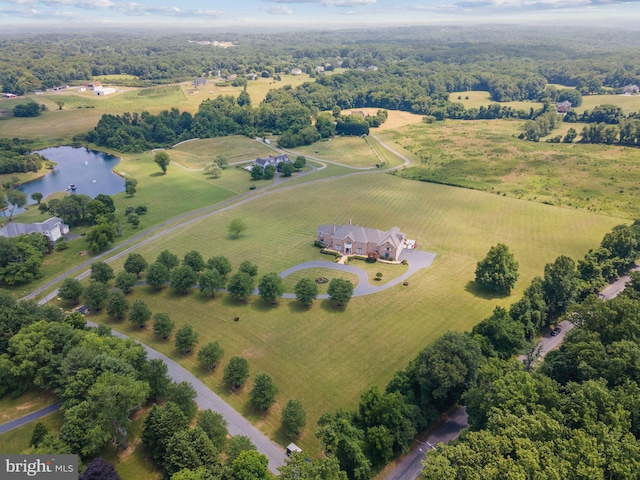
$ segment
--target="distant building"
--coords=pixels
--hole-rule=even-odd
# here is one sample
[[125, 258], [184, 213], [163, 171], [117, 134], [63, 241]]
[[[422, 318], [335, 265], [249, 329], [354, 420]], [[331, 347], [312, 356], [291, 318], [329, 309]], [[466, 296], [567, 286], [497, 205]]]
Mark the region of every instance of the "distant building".
[[627, 95], [637, 94], [640, 93], [640, 88], [639, 86], [634, 84], [635, 85], [628, 85], [624, 87], [624, 94]]
[[246, 78], [249, 80], [257, 80], [258, 77], [256, 73], [250, 73], [246, 75]]
[[572, 103], [568, 101], [564, 101], [562, 102], [556, 103], [556, 113], [564, 115], [570, 111], [572, 106]]
[[17, 95], [12, 93], [6, 93], [3, 95], [7, 98], [17, 98]]
[[359, 115], [365, 118], [369, 116], [365, 111], [359, 110], [352, 110], [351, 113], [351, 115]]
[[292, 70], [291, 68], [290, 74], [293, 75], [298, 76], [302, 74], [302, 70], [299, 68], [293, 68]]
[[325, 71], [325, 67], [323, 66], [319, 66], [315, 67], [315, 72], [317, 73], [321, 73]]
[[378, 67], [374, 65], [367, 67], [367, 70], [372, 71], [378, 71]]
[[194, 87], [198, 88], [200, 86], [206, 85], [207, 83], [207, 79], [205, 78], [195, 78], [192, 83]]
[[231, 74], [226, 77], [226, 78], [228, 81], [232, 81], [237, 79], [237, 74]]
[[97, 81], [93, 82], [85, 83], [85, 87], [89, 90], [93, 91], [96, 89], [102, 88], [102, 86], [101, 82]]
[[[285, 154], [275, 156], [270, 156], [263, 158], [257, 158], [254, 163], [249, 166], [245, 167], [250, 172], [254, 165], [258, 165], [264, 171], [266, 167], [270, 165], [274, 166], [278, 171], [280, 164], [285, 163], [289, 163], [290, 161], [289, 157]], [[265, 140], [265, 143], [269, 142], [269, 140]]]
[[69, 232], [69, 228], [59, 217], [52, 217], [43, 222], [28, 224], [16, 222], [10, 222], [6, 225], [0, 225], [0, 235], [9, 238], [32, 233], [43, 233], [50, 241], [54, 242]]
[[116, 93], [116, 89], [114, 88], [108, 87], [104, 88], [100, 87], [102, 88], [94, 88], [94, 95], [100, 96], [104, 96]]

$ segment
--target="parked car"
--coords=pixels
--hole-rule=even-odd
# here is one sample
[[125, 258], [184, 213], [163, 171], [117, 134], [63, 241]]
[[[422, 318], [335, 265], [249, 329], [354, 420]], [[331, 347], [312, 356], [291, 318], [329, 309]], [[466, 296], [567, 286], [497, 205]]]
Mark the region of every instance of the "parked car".
[[557, 326], [550, 332], [550, 336], [554, 336], [558, 335], [561, 331], [561, 328], [558, 326]]

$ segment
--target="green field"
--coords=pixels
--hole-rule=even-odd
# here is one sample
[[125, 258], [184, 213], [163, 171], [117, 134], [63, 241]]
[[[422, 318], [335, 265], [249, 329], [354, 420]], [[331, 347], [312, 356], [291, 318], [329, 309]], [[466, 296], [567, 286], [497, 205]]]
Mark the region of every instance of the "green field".
[[223, 156], [229, 164], [252, 161], [259, 157], [265, 157], [269, 155], [276, 155], [277, 153], [265, 144], [243, 136], [228, 136], [209, 139], [202, 139], [185, 142], [175, 147], [170, 151], [171, 159], [190, 169], [202, 169], [218, 155]]
[[[316, 301], [310, 311], [287, 299], [274, 308], [256, 298], [239, 305], [223, 295], [205, 300], [195, 293], [182, 298], [167, 290], [157, 293], [138, 286], [130, 298], [143, 298], [154, 312], [165, 311], [179, 324], [190, 322], [200, 331], [200, 344], [219, 339], [226, 353], [218, 372], [208, 376], [197, 367], [194, 355], [180, 360], [240, 411], [282, 443], [287, 441], [278, 434], [279, 410], [289, 398], [300, 398], [308, 413], [308, 428], [298, 444], [312, 455], [320, 450], [313, 433], [319, 414], [340, 407], [355, 407], [360, 391], [374, 384], [382, 386], [420, 350], [448, 329], [467, 330], [491, 313], [496, 304], [506, 306], [516, 300], [534, 276], [542, 274], [544, 265], [563, 253], [577, 258], [599, 244], [602, 235], [621, 219], [468, 190], [410, 181], [387, 175], [356, 175], [328, 182], [322, 182], [271, 194], [196, 223], [139, 249], [149, 261], [166, 248], [181, 256], [194, 248], [206, 257], [223, 254], [237, 267], [244, 259], [259, 265], [259, 276], [271, 271], [279, 272], [306, 260], [323, 258], [312, 244], [318, 223], [346, 222], [350, 217], [354, 223], [385, 229], [397, 224], [425, 250], [437, 253], [435, 264], [410, 278], [408, 287], [398, 286], [379, 294], [353, 299], [345, 310], [336, 310], [325, 301]], [[223, 366], [233, 354], [249, 358], [252, 374], [266, 370], [280, 389], [277, 405], [264, 417], [247, 408], [247, 389], [233, 395], [220, 385]], [[520, 263], [521, 278], [510, 298], [493, 298], [478, 294], [472, 280], [476, 262], [497, 242], [507, 243]], [[124, 322], [108, 324], [178, 359], [171, 343], [156, 342], [148, 328], [141, 332]], [[232, 218], [243, 218], [249, 227], [239, 239], [231, 238], [225, 229]], [[123, 261], [112, 264], [119, 271]], [[309, 271], [310, 278], [318, 275], [318, 271]], [[106, 322], [104, 315], [93, 319]], [[294, 208], [295, 214], [282, 214]]]
[[56, 397], [52, 393], [36, 390], [31, 390], [16, 398], [12, 398], [9, 394], [0, 398], [0, 425], [26, 415], [52, 404], [56, 401]]
[[523, 110], [527, 112], [532, 108], [537, 109], [541, 108], [543, 104], [539, 102], [529, 101], [497, 102], [491, 99], [489, 91], [466, 91], [464, 92], [455, 92], [449, 94], [449, 101], [462, 104], [466, 109], [473, 108], [478, 108], [482, 106], [487, 106], [493, 103], [498, 103], [502, 106], [507, 106], [517, 110]]
[[[515, 138], [521, 131], [522, 121], [495, 120], [491, 121], [447, 121], [429, 125], [409, 125], [389, 134], [393, 140], [422, 159], [420, 164], [399, 173], [410, 178], [423, 178], [431, 181], [462, 186], [534, 201], [599, 212], [633, 219], [637, 218], [640, 207], [640, 166], [637, 161], [637, 150], [618, 146], [571, 144], [555, 144], [528, 142]], [[568, 127], [563, 124], [562, 129], [552, 132], [551, 137], [564, 132]], [[572, 125], [579, 130], [581, 125]]]
[[[356, 137], [337, 137], [319, 142], [317, 142], [309, 146], [297, 147], [293, 151], [305, 156], [314, 157], [357, 168], [371, 168], [378, 164], [379, 160], [374, 151], [364, 138]], [[371, 132], [376, 132], [373, 128]]]
[[626, 115], [633, 112], [640, 112], [640, 95], [590, 95], [588, 96], [583, 96], [583, 102], [581, 106], [576, 108], [576, 112], [581, 113], [586, 110], [593, 110], [593, 108], [599, 105], [609, 104], [619, 106]]

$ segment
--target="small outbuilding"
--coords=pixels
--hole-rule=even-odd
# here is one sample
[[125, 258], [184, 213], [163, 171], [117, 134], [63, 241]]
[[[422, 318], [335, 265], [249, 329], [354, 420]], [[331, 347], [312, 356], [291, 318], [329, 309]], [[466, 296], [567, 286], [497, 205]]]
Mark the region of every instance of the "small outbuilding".
[[290, 457], [291, 453], [296, 452], [301, 453], [302, 451], [303, 450], [296, 445], [297, 444], [291, 443], [287, 446], [286, 451], [288, 457], [289, 455]]

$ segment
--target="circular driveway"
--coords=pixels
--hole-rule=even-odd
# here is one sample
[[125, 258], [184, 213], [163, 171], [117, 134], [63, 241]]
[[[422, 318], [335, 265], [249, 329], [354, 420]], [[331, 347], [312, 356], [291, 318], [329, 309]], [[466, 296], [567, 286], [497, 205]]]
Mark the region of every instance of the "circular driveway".
[[[435, 258], [435, 253], [404, 249], [400, 255], [400, 260], [407, 260], [408, 264], [408, 269], [404, 274], [382, 285], [373, 285], [369, 283], [368, 275], [362, 268], [351, 265], [345, 265], [327, 261], [311, 261], [296, 265], [278, 275], [283, 278], [295, 272], [306, 269], [315, 268], [324, 268], [342, 271], [357, 275], [359, 280], [357, 285], [354, 289], [353, 296], [359, 296], [377, 293], [392, 287], [403, 282], [419, 270], [430, 267]], [[295, 298], [294, 294], [287, 293], [282, 296], [285, 298]], [[328, 298], [328, 294], [320, 294], [318, 298]]]

